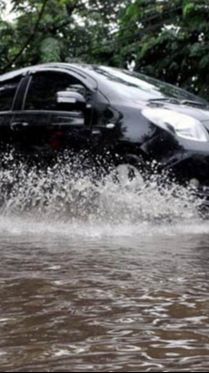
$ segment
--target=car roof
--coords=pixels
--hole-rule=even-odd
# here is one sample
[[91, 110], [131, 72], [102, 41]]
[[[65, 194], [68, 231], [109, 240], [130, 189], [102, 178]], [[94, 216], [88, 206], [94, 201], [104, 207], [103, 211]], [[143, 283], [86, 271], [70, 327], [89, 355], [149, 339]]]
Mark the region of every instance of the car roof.
[[62, 69], [77, 72], [85, 72], [87, 76], [89, 71], [93, 68], [93, 65], [82, 64], [74, 63], [48, 63], [46, 64], [40, 64], [32, 66], [28, 66], [23, 68], [14, 70], [4, 74], [0, 75], [0, 81], [4, 81], [5, 80], [14, 78], [18, 75], [23, 74], [23, 75], [28, 73], [27, 72], [33, 71], [33, 72], [48, 68], [51, 69]]

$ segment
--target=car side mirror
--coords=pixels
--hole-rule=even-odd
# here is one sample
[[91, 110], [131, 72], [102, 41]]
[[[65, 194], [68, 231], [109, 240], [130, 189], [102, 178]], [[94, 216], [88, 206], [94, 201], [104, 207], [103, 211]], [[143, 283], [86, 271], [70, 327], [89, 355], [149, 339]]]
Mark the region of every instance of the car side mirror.
[[64, 104], [83, 104], [85, 107], [86, 103], [86, 100], [84, 96], [80, 93], [73, 90], [68, 90], [64, 91], [61, 91], [57, 92], [57, 103]]

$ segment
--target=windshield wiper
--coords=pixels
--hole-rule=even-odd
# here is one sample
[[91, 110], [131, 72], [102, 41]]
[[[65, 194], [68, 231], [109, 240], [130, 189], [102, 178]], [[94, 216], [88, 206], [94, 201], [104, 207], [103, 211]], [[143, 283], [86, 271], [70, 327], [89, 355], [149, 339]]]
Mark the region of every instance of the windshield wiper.
[[176, 104], [180, 104], [180, 100], [177, 99], [172, 97], [162, 97], [160, 98], [152, 98], [147, 101], [150, 103], [156, 103], [167, 102]]
[[194, 106], [208, 108], [209, 106], [209, 105], [206, 101], [205, 103], [203, 102], [193, 100], [189, 100], [185, 99], [184, 100], [180, 100], [176, 98], [164, 97], [160, 98], [156, 98], [150, 99], [147, 101], [150, 103], [157, 103], [166, 102], [174, 104], [183, 105]]
[[209, 105], [209, 104], [205, 102], [206, 103], [192, 100], [182, 100], [179, 102], [183, 105], [188, 105], [200, 107], [208, 107]]

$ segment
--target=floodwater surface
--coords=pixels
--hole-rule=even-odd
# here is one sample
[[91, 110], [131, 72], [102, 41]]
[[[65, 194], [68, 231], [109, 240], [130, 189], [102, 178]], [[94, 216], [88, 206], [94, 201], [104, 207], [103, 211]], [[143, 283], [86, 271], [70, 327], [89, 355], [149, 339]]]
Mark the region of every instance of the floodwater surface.
[[1, 172], [0, 253], [0, 371], [45, 371], [97, 372], [180, 371], [209, 371], [209, 222], [201, 219], [197, 211], [197, 202], [192, 200], [185, 190], [173, 186], [163, 193], [158, 190], [154, 182], [147, 188], [139, 181], [119, 185], [110, 179], [95, 183], [87, 176], [71, 178], [66, 167], [51, 170], [25, 172], [24, 167]]

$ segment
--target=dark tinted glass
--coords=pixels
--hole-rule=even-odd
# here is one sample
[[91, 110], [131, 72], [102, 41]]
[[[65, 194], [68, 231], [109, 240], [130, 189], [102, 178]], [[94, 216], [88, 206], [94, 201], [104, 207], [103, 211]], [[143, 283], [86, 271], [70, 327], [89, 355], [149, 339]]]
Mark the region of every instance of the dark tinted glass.
[[12, 79], [2, 82], [0, 82], [0, 111], [7, 111], [11, 110], [12, 105], [15, 94], [19, 83], [21, 79], [21, 76], [19, 76]]
[[166, 98], [166, 97], [173, 98], [180, 100], [194, 100], [204, 104], [208, 103], [206, 101], [186, 91], [175, 86], [139, 73], [131, 72], [124, 70], [117, 69], [109, 67], [94, 67], [93, 70], [97, 75], [98, 83], [103, 83], [102, 87], [100, 87], [101, 91], [103, 89], [104, 93], [112, 100], [116, 100], [119, 102], [123, 100], [131, 102], [139, 102], [143, 100], [147, 101], [148, 100]]
[[70, 106], [63, 108], [63, 106], [57, 103], [57, 92], [61, 91], [65, 91], [72, 88], [73, 84], [81, 84], [81, 82], [76, 79], [68, 74], [56, 72], [42, 72], [33, 74], [27, 97], [25, 107], [26, 110], [71, 110]]

